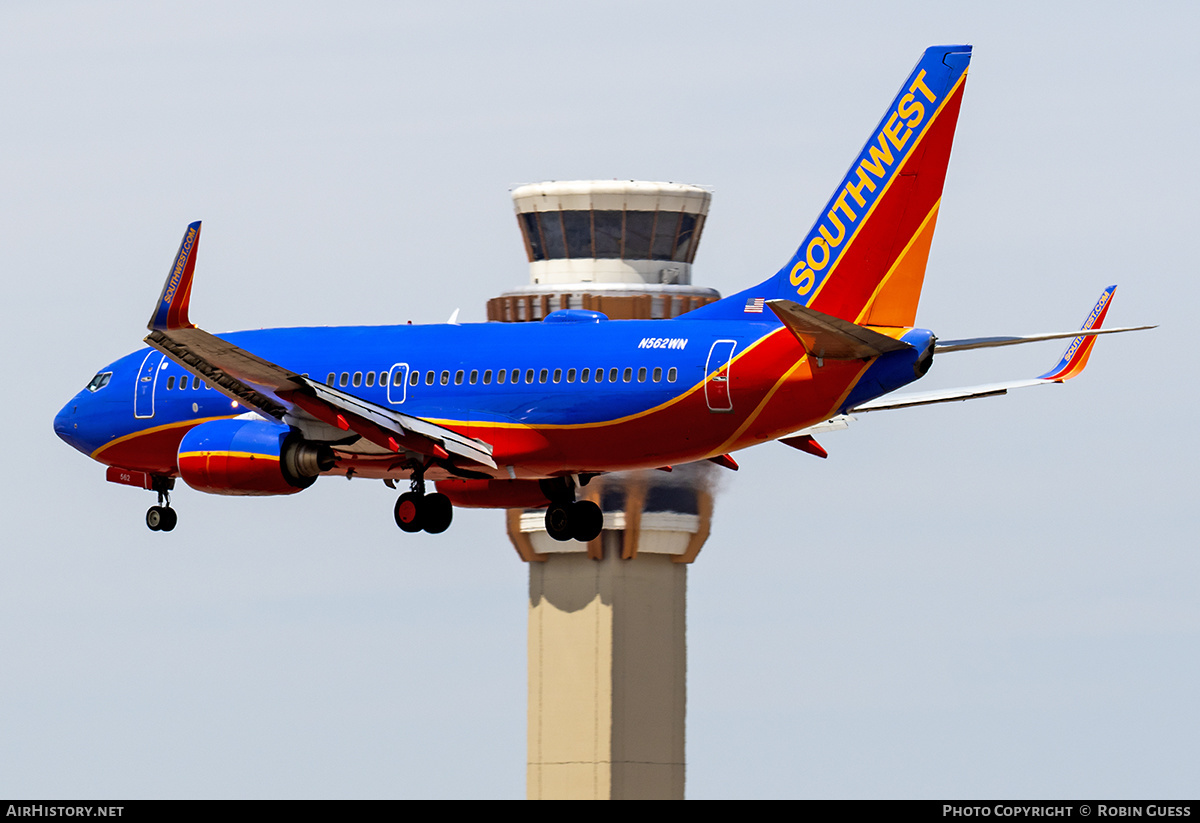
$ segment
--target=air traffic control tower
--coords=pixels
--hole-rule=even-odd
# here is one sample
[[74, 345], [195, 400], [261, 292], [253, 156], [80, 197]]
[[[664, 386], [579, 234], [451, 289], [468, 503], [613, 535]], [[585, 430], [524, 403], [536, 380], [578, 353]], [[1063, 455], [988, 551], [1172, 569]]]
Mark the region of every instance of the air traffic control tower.
[[[685, 765], [687, 569], [708, 537], [713, 507], [711, 463], [677, 466], [671, 472], [649, 471], [602, 475], [579, 490], [579, 498], [597, 501], [604, 513], [604, 531], [591, 543], [556, 542], [544, 530], [544, 510], [508, 510], [508, 537], [529, 568], [527, 796], [531, 799], [572, 798], [684, 798]], [[511, 192], [530, 265], [530, 283], [488, 301], [489, 321], [537, 322], [556, 309], [598, 310], [613, 319], [670, 319], [720, 297], [716, 291], [691, 285], [691, 268], [712, 195], [704, 189], [689, 185], [632, 181], [573, 181], [524, 185]]]

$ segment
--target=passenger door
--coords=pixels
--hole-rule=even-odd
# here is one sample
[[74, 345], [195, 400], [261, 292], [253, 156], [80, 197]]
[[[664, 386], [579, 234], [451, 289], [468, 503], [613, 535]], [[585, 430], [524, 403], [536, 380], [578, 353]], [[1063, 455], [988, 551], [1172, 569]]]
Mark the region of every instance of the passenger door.
[[736, 340], [717, 340], [710, 349], [706, 366], [705, 396], [709, 410], [715, 413], [727, 413], [733, 411], [729, 380], [729, 371]]
[[154, 416], [154, 397], [157, 378], [164, 356], [161, 352], [153, 350], [148, 353], [139, 370], [135, 390], [135, 418], [150, 418]]

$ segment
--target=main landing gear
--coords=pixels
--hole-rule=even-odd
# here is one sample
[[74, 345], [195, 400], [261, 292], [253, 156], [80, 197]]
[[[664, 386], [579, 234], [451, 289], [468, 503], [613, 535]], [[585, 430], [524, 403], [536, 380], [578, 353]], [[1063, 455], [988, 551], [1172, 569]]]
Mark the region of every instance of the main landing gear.
[[547, 533], [555, 540], [563, 542], [573, 539], [582, 542], [589, 542], [599, 536], [603, 528], [603, 511], [594, 501], [575, 501], [575, 484], [571, 479], [557, 479], [540, 481], [542, 491], [551, 502], [546, 512], [545, 523]]
[[176, 527], [178, 518], [176, 511], [170, 507], [169, 497], [173, 482], [171, 478], [152, 477], [152, 489], [157, 492], [159, 505], [153, 506], [147, 510], [145, 519], [148, 527], [151, 531], [161, 531], [170, 532]]
[[453, 507], [448, 497], [440, 493], [426, 494], [423, 471], [413, 473], [410, 491], [399, 496], [394, 508], [395, 520], [400, 529], [406, 532], [413, 533], [423, 530], [431, 534], [443, 533], [450, 525], [453, 517]]

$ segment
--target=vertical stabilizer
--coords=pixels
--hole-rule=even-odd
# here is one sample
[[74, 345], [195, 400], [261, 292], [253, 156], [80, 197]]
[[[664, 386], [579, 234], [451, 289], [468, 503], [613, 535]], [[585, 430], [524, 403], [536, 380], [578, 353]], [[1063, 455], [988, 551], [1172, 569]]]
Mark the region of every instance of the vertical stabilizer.
[[897, 94], [791, 260], [771, 278], [754, 287], [688, 314], [691, 319], [748, 317], [757, 300], [786, 299], [833, 316], [864, 325], [913, 326], [971, 54], [971, 46], [957, 45], [928, 48]]

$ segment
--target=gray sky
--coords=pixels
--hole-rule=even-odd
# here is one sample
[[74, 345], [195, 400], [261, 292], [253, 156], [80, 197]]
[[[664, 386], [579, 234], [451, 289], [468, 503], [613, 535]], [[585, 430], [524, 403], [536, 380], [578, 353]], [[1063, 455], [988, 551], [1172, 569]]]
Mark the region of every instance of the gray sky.
[[[5, 362], [4, 542], [0, 572], [0, 795], [52, 797], [520, 797], [524, 796], [527, 571], [507, 542], [500, 513], [460, 511], [446, 535], [402, 535], [391, 521], [393, 493], [377, 482], [326, 479], [294, 498], [241, 501], [178, 490], [179, 529], [152, 535], [141, 520], [153, 496], [104, 482], [104, 470], [53, 436], [52, 415], [103, 365], [136, 348], [185, 223], [205, 220], [191, 317], [210, 330], [282, 325], [443, 321], [459, 306], [464, 320], [483, 320], [486, 300], [529, 277], [507, 189], [537, 180], [620, 177], [708, 184], [715, 198], [693, 279], [729, 294], [774, 272], [789, 256], [919, 54], [928, 44], [970, 42], [975, 49], [918, 321], [946, 337], [1075, 329], [1105, 285], [1120, 283], [1109, 324], [1162, 323], [1157, 331], [1099, 341], [1087, 373], [1074, 383], [964, 404], [862, 416], [851, 430], [822, 436], [827, 462], [772, 444], [738, 454], [741, 472], [725, 476], [711, 539], [690, 571], [687, 784], [689, 797], [1194, 797], [1200, 733], [1196, 525], [1195, 249], [1200, 18], [1193, 4], [965, 4], [631, 3], [13, 3], [0, 6], [0, 261]], [[1059, 345], [941, 357], [922, 388], [1035, 376], [1056, 362]]]

